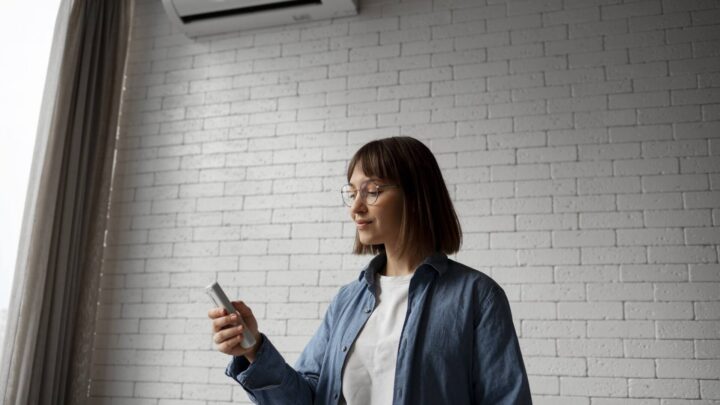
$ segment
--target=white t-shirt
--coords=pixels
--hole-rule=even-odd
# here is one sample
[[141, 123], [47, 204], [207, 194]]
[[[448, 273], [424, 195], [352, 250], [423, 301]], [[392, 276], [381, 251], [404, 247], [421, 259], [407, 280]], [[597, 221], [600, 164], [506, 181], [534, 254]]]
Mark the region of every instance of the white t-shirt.
[[342, 391], [344, 399], [343, 404], [352, 405], [392, 405], [394, 383], [398, 346], [406, 314], [409, 288], [409, 284], [413, 274], [391, 277], [377, 274], [377, 303], [376, 307], [350, 349], [343, 371]]

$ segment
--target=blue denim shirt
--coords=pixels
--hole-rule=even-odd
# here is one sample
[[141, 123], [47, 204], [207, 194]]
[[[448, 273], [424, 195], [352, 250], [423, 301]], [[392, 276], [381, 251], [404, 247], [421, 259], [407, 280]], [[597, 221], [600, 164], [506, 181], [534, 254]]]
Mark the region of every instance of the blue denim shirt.
[[[409, 285], [407, 312], [398, 348], [395, 377], [393, 405], [531, 404], [530, 390], [507, 299], [502, 288], [489, 277], [480, 272], [449, 259], [444, 254], [438, 253], [428, 257], [416, 270]], [[384, 268], [386, 257], [381, 253], [367, 265], [357, 280], [342, 287], [329, 305], [322, 323], [298, 359], [294, 368], [287, 364], [268, 338], [264, 335], [255, 360], [251, 365], [245, 357], [234, 357], [225, 373], [240, 383], [254, 403], [271, 405], [290, 404], [339, 404], [342, 396], [342, 371], [350, 348], [376, 305], [375, 273]]]

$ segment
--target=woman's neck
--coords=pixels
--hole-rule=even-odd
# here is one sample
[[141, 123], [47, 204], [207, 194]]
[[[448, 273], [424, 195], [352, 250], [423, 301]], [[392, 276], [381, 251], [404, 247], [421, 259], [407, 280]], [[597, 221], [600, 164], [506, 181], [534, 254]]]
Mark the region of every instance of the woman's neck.
[[390, 277], [412, 274], [423, 259], [422, 257], [412, 257], [409, 255], [398, 256], [395, 252], [386, 250], [386, 263], [384, 271], [384, 276], [392, 276]]

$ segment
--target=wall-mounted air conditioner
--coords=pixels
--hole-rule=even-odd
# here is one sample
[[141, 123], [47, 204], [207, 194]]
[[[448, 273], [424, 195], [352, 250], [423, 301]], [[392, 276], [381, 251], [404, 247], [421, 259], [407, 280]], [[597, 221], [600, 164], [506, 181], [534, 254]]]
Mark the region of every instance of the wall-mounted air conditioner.
[[163, 5], [170, 18], [179, 25], [188, 36], [199, 36], [298, 23], [352, 15], [357, 14], [356, 0], [201, 0], [162, 0]]

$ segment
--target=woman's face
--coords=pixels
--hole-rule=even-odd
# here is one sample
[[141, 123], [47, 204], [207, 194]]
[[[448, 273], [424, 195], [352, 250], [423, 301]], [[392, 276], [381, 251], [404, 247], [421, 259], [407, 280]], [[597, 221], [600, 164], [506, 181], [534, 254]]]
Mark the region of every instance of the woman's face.
[[[398, 241], [403, 207], [403, 195], [400, 188], [382, 188], [379, 193], [377, 200], [373, 205], [368, 205], [360, 196], [360, 192], [349, 210], [351, 217], [356, 225], [360, 242], [365, 245], [377, 245], [384, 244], [388, 250], [388, 244], [392, 245]], [[367, 177], [363, 171], [362, 167], [359, 163], [355, 167], [349, 182], [357, 190], [370, 180], [379, 185], [395, 184], [382, 179]]]

